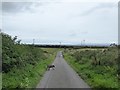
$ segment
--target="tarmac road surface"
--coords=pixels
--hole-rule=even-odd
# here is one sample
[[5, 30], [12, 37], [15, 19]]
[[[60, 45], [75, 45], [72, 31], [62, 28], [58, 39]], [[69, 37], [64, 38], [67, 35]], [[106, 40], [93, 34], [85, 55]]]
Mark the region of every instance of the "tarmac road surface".
[[53, 63], [55, 65], [55, 69], [52, 69], [52, 68], [44, 74], [44, 76], [40, 82], [37, 86], [36, 88], [90, 88], [90, 86], [89, 86], [82, 80], [80, 76], [78, 76], [78, 75], [67, 63], [64, 59], [62, 53], [62, 51], [59, 51], [57, 54], [55, 59]]

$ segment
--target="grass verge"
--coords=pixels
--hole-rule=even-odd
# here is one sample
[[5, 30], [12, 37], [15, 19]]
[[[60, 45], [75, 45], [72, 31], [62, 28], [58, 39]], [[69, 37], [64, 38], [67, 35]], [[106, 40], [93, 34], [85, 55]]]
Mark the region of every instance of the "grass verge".
[[[7, 73], [4, 73], [2, 74], [3, 78], [2, 77], [3, 81], [3, 88], [9, 88], [7, 89], [12, 88], [27, 88], [31, 89], [36, 88], [36, 86], [43, 76], [46, 70], [46, 65], [50, 64], [54, 61], [56, 53], [57, 52], [52, 53], [53, 50], [52, 49], [49, 53], [49, 55], [47, 59], [39, 60], [41, 61], [37, 62], [38, 63], [34, 66], [30, 64], [28, 64], [24, 67], [19, 68], [15, 68], [11, 69], [11, 71], [6, 74]], [[47, 49], [46, 50], [47, 52]]]
[[0, 90], [2, 89], [2, 73], [0, 73]]
[[[91, 65], [90, 60], [88, 58], [82, 57], [81, 61], [79, 61], [81, 62], [77, 62], [75, 58], [70, 54], [68, 54], [72, 52], [67, 51], [69, 52], [64, 53], [64, 55], [65, 59], [68, 63], [81, 77], [82, 78], [84, 79], [86, 83], [92, 87], [90, 88], [97, 89], [101, 89], [101, 88], [106, 90], [107, 89], [118, 89], [118, 79], [116, 73], [116, 68], [115, 68], [108, 66], [95, 66], [95, 67]], [[81, 63], [82, 60], [83, 61], [86, 63]]]

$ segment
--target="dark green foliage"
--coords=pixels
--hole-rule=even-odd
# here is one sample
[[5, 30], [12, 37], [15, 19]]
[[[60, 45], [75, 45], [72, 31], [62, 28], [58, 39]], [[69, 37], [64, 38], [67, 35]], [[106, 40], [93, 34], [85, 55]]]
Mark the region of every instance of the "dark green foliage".
[[[2, 87], [5, 88], [25, 88], [30, 87], [28, 88], [36, 87], [34, 86], [38, 83], [39, 79], [44, 73], [46, 69], [46, 65], [50, 63], [54, 60], [53, 57], [53, 55], [56, 53], [52, 53], [52, 57], [49, 51], [48, 53], [44, 53], [45, 51], [47, 52], [47, 50], [43, 51], [44, 50], [38, 47], [33, 46], [35, 45], [29, 45], [19, 44], [21, 43], [17, 41], [17, 36], [15, 36], [12, 40], [12, 37], [6, 34], [2, 33], [1, 32], [2, 36], [2, 73], [3, 71], [2, 76]], [[51, 60], [50, 57], [51, 57], [53, 58]], [[49, 60], [48, 58], [49, 57]]]
[[2, 56], [2, 61], [3, 59], [2, 66], [2, 71], [6, 73], [11, 70], [11, 68], [17, 67], [18, 68], [25, 66], [26, 64], [30, 64], [34, 65], [38, 63], [37, 62], [41, 59], [45, 59], [43, 58], [45, 57], [42, 50], [37, 48], [33, 46], [21, 45], [18, 44], [14, 41], [18, 38], [16, 37], [15, 37], [12, 39], [9, 35], [5, 34], [2, 33], [2, 53], [3, 51]]

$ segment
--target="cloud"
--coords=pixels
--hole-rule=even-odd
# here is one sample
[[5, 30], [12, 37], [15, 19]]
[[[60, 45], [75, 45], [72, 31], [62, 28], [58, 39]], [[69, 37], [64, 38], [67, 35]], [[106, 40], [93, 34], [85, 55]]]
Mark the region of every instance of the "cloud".
[[[3, 9], [4, 13], [8, 13], [7, 15], [3, 15], [3, 30], [7, 33], [13, 36], [17, 35], [23, 42], [28, 43], [32, 43], [33, 37], [36, 41], [36, 43], [46, 42], [47, 43], [51, 42], [56, 43], [61, 42], [72, 43], [76, 43], [80, 42], [80, 44], [82, 40], [86, 40], [86, 42], [104, 43], [114, 41], [118, 41], [116, 40], [117, 30], [117, 8], [111, 8], [116, 6], [113, 5], [115, 4], [109, 3], [49, 3], [45, 2], [39, 3], [26, 3], [20, 2], [16, 3], [14, 2], [10, 2], [12, 3], [8, 3], [4, 4]], [[84, 16], [87, 15], [87, 17], [80, 17], [75, 18], [76, 15], [81, 15], [79, 14], [84, 14]], [[102, 10], [100, 9], [108, 11], [107, 13], [100, 12], [99, 14], [97, 10]], [[36, 13], [33, 13], [25, 12], [30, 10], [32, 9]], [[41, 13], [42, 10], [45, 13]], [[70, 17], [74, 16], [73, 17], [73, 18]], [[25, 13], [20, 13], [23, 12]], [[84, 13], [87, 12], [89, 13]], [[14, 14], [17, 13], [19, 14]]]
[[119, 9], [118, 7], [118, 43], [120, 46], [120, 1], [118, 4]]
[[40, 6], [41, 4], [40, 3], [26, 2], [2, 2], [2, 12], [5, 13], [17, 13], [21, 12], [28, 11], [32, 10], [32, 6], [33, 6], [37, 7], [39, 3]]
[[85, 16], [90, 14], [100, 9], [111, 8], [113, 8], [117, 6], [115, 3], [99, 3], [99, 4], [93, 7], [88, 10], [87, 10], [81, 14], [78, 15], [80, 16]]

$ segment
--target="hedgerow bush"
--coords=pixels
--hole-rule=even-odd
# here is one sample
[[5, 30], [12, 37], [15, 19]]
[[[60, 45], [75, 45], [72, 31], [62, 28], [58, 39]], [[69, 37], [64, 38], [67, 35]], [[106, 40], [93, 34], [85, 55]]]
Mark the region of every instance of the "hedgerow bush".
[[25, 66], [27, 64], [36, 65], [38, 61], [44, 59], [45, 56], [44, 55], [43, 51], [40, 49], [33, 46], [23, 45], [23, 44], [21, 45], [16, 42], [14, 38], [12, 40], [12, 37], [6, 34], [2, 33], [2, 71], [5, 73], [9, 72], [11, 69], [12, 68], [16, 67], [19, 68]]
[[16, 36], [13, 38], [7, 34], [3, 33], [1, 33], [2, 37], [2, 88], [35, 88], [35, 87], [39, 80], [42, 76], [44, 73], [46, 69], [46, 65], [51, 63], [54, 59], [54, 54], [53, 52], [51, 56], [51, 53], [45, 53], [45, 51], [39, 47], [36, 47], [33, 45], [20, 44], [20, 40], [17, 39], [17, 36]]
[[[68, 62], [76, 71], [92, 88], [118, 88], [120, 84], [118, 86], [118, 77], [120, 81], [120, 68], [117, 67], [119, 67], [119, 62], [120, 60], [118, 60], [120, 55], [118, 56], [119, 52], [118, 54], [118, 47], [107, 47], [109, 48], [94, 49], [96, 48], [92, 49], [87, 49], [81, 50], [83, 49], [74, 50], [73, 48], [70, 53], [69, 50], [66, 52], [64, 52], [65, 56], [65, 58]], [[72, 50], [73, 50], [73, 54], [72, 51]]]

